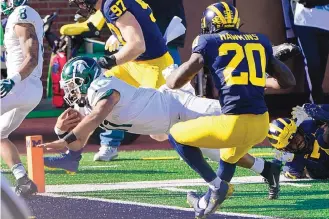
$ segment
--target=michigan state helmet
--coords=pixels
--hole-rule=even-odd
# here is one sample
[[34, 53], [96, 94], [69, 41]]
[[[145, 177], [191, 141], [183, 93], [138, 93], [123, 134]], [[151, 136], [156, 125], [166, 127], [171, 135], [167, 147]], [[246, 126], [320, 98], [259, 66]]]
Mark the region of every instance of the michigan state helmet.
[[86, 101], [85, 99], [88, 89], [93, 81], [101, 74], [101, 68], [94, 59], [87, 57], [76, 57], [69, 60], [64, 66], [62, 70], [61, 77], [60, 85], [64, 92], [65, 93], [64, 98], [68, 105], [72, 106], [76, 103], [84, 105]]
[[211, 5], [207, 7], [203, 14], [201, 21], [201, 30], [202, 34], [209, 34], [216, 33], [225, 29], [239, 29], [240, 25], [240, 20], [239, 16], [238, 11], [234, 6], [225, 2], [220, 2]]
[[96, 12], [95, 6], [98, 0], [69, 0], [69, 4], [70, 6], [74, 4], [76, 6], [80, 9], [87, 10], [89, 14], [92, 14]]
[[15, 8], [26, 4], [27, 0], [1, 0], [1, 14], [8, 15], [9, 15], [13, 12]]

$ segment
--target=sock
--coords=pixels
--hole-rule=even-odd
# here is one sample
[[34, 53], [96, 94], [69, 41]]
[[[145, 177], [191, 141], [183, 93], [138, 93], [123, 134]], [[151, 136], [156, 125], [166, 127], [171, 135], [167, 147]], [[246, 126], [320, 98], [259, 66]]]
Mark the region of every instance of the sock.
[[225, 182], [230, 182], [233, 177], [236, 168], [236, 164], [232, 164], [224, 161], [221, 159], [220, 158], [219, 166], [217, 172], [217, 176], [221, 179], [227, 181]]
[[255, 161], [253, 165], [250, 169], [259, 174], [261, 174], [264, 169], [265, 163], [265, 161], [261, 158], [255, 158]]
[[207, 162], [204, 158], [202, 153], [200, 149], [196, 147], [189, 146], [180, 144], [181, 143], [176, 142], [172, 135], [168, 135], [168, 139], [170, 143], [177, 152], [189, 166], [203, 178], [208, 183], [213, 181], [217, 176], [210, 165]]
[[77, 158], [78, 157], [82, 154], [83, 149], [81, 149], [77, 151], [70, 150], [69, 149], [66, 153], [71, 155], [73, 158]]
[[19, 164], [15, 164], [11, 169], [12, 172], [16, 179], [17, 180], [21, 178], [27, 174], [25, 169], [22, 163], [17, 163]]
[[267, 161], [265, 161], [265, 163], [263, 171], [260, 173], [263, 177], [268, 178], [268, 174], [270, 171], [271, 167], [271, 163]]
[[220, 185], [222, 180], [218, 177], [217, 176], [214, 180], [208, 183], [210, 188], [213, 190], [220, 188]]

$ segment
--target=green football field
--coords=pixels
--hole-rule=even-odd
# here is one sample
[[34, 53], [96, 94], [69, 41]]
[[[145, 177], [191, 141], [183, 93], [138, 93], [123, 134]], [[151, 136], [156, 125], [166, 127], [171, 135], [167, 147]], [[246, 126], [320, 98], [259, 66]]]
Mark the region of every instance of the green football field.
[[[201, 180], [194, 181], [199, 178], [183, 161], [180, 161], [178, 156], [175, 151], [169, 150], [162, 150], [160, 151], [142, 151], [120, 152], [118, 159], [110, 162], [92, 162], [94, 153], [88, 153], [84, 154], [80, 164], [79, 171], [74, 175], [69, 175], [61, 170], [50, 170], [46, 169], [46, 177], [47, 191], [70, 196], [83, 196], [106, 199], [111, 199], [153, 204], [183, 207], [189, 207], [186, 203], [186, 191], [193, 190], [200, 192], [206, 191], [206, 187]], [[293, 182], [286, 182], [282, 183], [280, 197], [278, 200], [267, 200], [267, 186], [261, 180], [255, 173], [249, 170], [238, 167], [233, 182], [235, 185], [235, 191], [232, 197], [224, 202], [224, 203], [219, 211], [268, 216], [284, 218], [302, 218], [329, 219], [329, 185], [328, 181], [318, 181], [312, 180]], [[268, 148], [258, 149], [250, 151], [256, 156], [261, 156], [267, 159], [272, 159], [272, 150]], [[6, 166], [2, 164], [2, 171], [7, 178], [13, 181], [13, 178]], [[209, 162], [213, 167], [217, 169], [217, 163]], [[144, 181], [152, 181], [151, 184]], [[22, 161], [26, 162], [24, 156]], [[101, 185], [105, 183], [110, 183], [107, 185]], [[174, 180], [168, 184], [169, 180]]]

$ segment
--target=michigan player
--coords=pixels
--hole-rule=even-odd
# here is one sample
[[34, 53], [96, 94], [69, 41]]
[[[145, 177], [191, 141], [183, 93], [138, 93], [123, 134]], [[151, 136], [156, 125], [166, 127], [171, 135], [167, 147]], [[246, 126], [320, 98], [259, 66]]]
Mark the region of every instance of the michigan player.
[[[224, 2], [209, 5], [203, 14], [201, 22], [202, 33], [194, 41], [190, 59], [173, 72], [167, 79], [167, 84], [169, 88], [175, 89], [179, 88], [192, 79], [202, 67], [208, 68], [213, 78], [214, 83], [220, 94], [219, 101], [222, 107], [222, 114], [218, 116], [208, 116], [175, 124], [170, 131], [169, 140], [175, 149], [191, 168], [195, 170], [209, 185], [209, 190], [201, 199], [194, 193], [188, 193], [188, 200], [195, 210], [197, 217], [205, 217], [214, 211], [233, 191], [233, 187], [225, 181], [230, 181], [234, 173], [236, 162], [254, 145], [264, 140], [268, 131], [269, 118], [264, 97], [264, 89], [266, 82], [266, 72], [274, 77], [282, 88], [286, 88], [295, 85], [295, 78], [288, 68], [273, 56], [271, 44], [265, 35], [243, 33], [238, 30], [240, 21], [237, 8]], [[222, 171], [218, 177], [201, 155], [200, 147], [209, 148], [221, 148], [221, 165]]]
[[[98, 61], [102, 68], [109, 69], [105, 74], [107, 76], [114, 76], [136, 87], [141, 86], [145, 87], [158, 88], [166, 82], [161, 73], [165, 68], [173, 64], [173, 60], [167, 49], [166, 45], [160, 30], [155, 22], [156, 20], [150, 7], [142, 0], [70, 0], [70, 2], [76, 4], [79, 8], [86, 9], [92, 14], [97, 10], [100, 10], [105, 18], [108, 26], [113, 34], [106, 42], [106, 48], [115, 54], [103, 57]], [[113, 138], [123, 137], [123, 131], [113, 131]], [[117, 148], [111, 148], [111, 156], [117, 156]], [[123, 46], [120, 50], [116, 52], [119, 45]]]
[[151, 8], [142, 0], [70, 0], [71, 3], [75, 3], [80, 8], [87, 9], [91, 14], [97, 10], [101, 10], [115, 38], [111, 37], [112, 40], [108, 40], [106, 46], [111, 50], [117, 49], [118, 41], [123, 47], [111, 56], [105, 56], [98, 62], [102, 67], [110, 70], [104, 74], [107, 76], [115, 76], [131, 85], [136, 87], [141, 86], [145, 87], [158, 88], [166, 82], [161, 73], [165, 68], [173, 64], [173, 60], [168, 51], [162, 35], [155, 21]]
[[328, 128], [329, 120], [329, 105], [322, 105], [306, 104], [302, 107], [298, 107], [293, 111], [294, 119], [286, 118], [279, 118], [271, 122], [269, 131], [268, 138], [273, 147], [280, 151], [292, 153], [292, 155], [289, 160], [278, 157], [276, 158], [280, 161], [286, 162], [283, 169], [285, 177], [294, 179], [306, 177], [306, 173], [310, 178], [319, 179], [325, 179], [329, 178], [329, 126]]
[[[82, 115], [86, 116], [82, 123], [76, 127], [76, 123], [80, 119], [74, 114], [77, 112], [72, 109], [67, 109], [57, 120], [56, 127], [66, 134], [59, 135], [63, 140], [44, 145], [48, 148], [68, 146], [71, 150], [72, 145], [67, 143], [70, 134], [78, 137], [79, 142], [72, 142], [75, 146], [72, 151], [79, 151], [84, 145], [88, 136], [87, 132], [93, 132], [97, 125], [106, 130], [119, 129], [123, 129], [132, 133], [147, 134], [152, 134], [153, 138], [165, 140], [167, 135], [161, 136], [164, 133], [168, 133], [171, 126], [181, 121], [185, 121], [208, 115], [218, 115], [222, 112], [218, 101], [214, 100], [196, 97], [194, 94], [194, 89], [188, 84], [179, 90], [172, 90], [164, 85], [159, 90], [142, 88], [135, 88], [114, 77], [99, 77], [101, 69], [93, 59], [85, 57], [77, 57], [70, 60], [63, 68], [61, 84], [65, 92], [65, 99], [68, 104], [75, 107], [79, 103], [80, 107], [77, 108]], [[280, 171], [276, 166], [259, 158], [255, 158], [249, 155], [240, 160], [238, 165], [255, 171], [267, 179], [270, 185], [277, 183], [273, 178], [278, 179]], [[46, 162], [45, 165], [52, 168], [59, 167], [71, 172], [77, 171], [81, 154], [80, 158], [70, 165], [54, 166]], [[219, 162], [219, 149], [213, 149], [211, 150], [203, 149], [204, 154], [214, 160]], [[107, 107], [100, 109], [99, 106], [103, 102], [109, 102]], [[106, 115], [104, 122], [99, 118]], [[73, 129], [74, 134], [68, 132]], [[171, 72], [169, 67], [167, 73]], [[86, 126], [86, 121], [90, 122]]]
[[9, 134], [13, 132], [21, 123], [30, 111], [34, 109], [41, 100], [43, 91], [42, 84], [40, 78], [42, 74], [43, 58], [43, 21], [37, 12], [26, 4], [26, 0], [1, 0], [1, 12], [6, 15], [9, 15], [6, 26], [4, 39], [7, 55], [6, 63], [8, 76], [7, 79], [0, 80], [1, 106], [0, 128], [1, 138], [1, 157], [13, 172], [17, 183], [16, 194], [24, 196], [37, 192], [37, 188], [33, 182], [27, 177], [26, 171], [20, 159], [16, 147], [8, 138]]

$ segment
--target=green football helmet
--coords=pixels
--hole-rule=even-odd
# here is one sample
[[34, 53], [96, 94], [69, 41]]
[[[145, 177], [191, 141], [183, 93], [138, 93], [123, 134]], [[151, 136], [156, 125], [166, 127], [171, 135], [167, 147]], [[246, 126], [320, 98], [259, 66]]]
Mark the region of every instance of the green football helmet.
[[93, 81], [101, 74], [101, 68], [94, 59], [87, 57], [76, 57], [69, 60], [64, 66], [62, 70], [60, 84], [61, 88], [63, 89], [65, 94], [64, 99], [68, 105], [72, 106], [76, 103], [83, 107], [86, 103], [85, 97], [86, 97], [88, 89]]
[[11, 14], [17, 6], [18, 7], [22, 5], [25, 5], [27, 2], [27, 0], [1, 0], [1, 14], [7, 15], [7, 16]]

